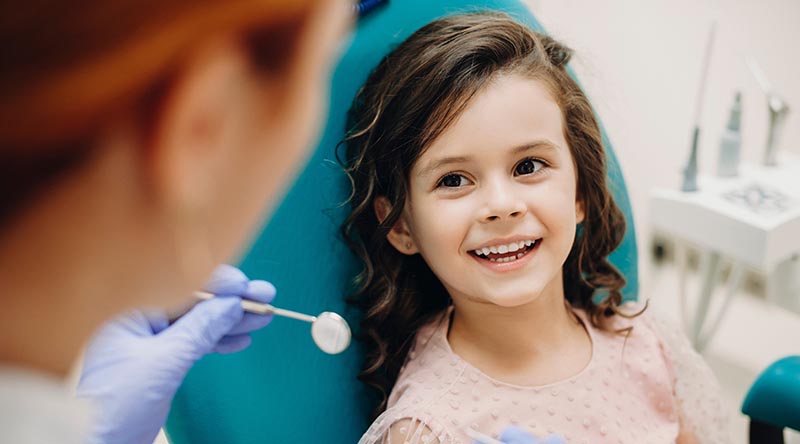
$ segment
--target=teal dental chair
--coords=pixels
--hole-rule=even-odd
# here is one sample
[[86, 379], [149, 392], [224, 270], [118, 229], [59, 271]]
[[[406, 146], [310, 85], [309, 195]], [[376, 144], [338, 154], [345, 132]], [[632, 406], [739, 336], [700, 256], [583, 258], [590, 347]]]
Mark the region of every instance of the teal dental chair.
[[749, 391], [742, 406], [742, 413], [750, 417], [749, 439], [751, 444], [784, 444], [783, 432], [786, 427], [800, 432], [800, 356], [789, 356], [776, 361], [760, 374]]
[[[253, 335], [253, 344], [245, 352], [224, 356], [207, 356], [195, 365], [175, 398], [167, 425], [168, 438], [172, 444], [212, 444], [311, 443], [354, 444], [366, 429], [375, 400], [370, 393], [356, 378], [363, 360], [362, 350], [356, 340], [345, 353], [334, 356], [326, 355], [317, 349], [311, 339], [308, 324], [277, 318], [268, 328]], [[248, 276], [270, 280], [278, 289], [276, 306], [313, 314], [328, 311], [339, 312], [358, 333], [359, 316], [345, 301], [350, 281], [358, 271], [359, 263], [340, 240], [338, 229], [347, 212], [347, 207], [336, 206], [347, 198], [349, 184], [335, 160], [335, 147], [344, 136], [346, 115], [354, 95], [383, 56], [421, 26], [444, 15], [487, 9], [503, 11], [541, 32], [542, 27], [519, 0], [393, 0], [377, 7], [359, 21], [351, 42], [333, 73], [328, 121], [319, 145], [303, 171], [241, 265]], [[621, 171], [604, 135], [609, 154], [609, 173], [614, 194], [628, 221], [628, 230], [623, 242], [611, 258], [629, 282], [623, 292], [627, 299], [636, 299], [638, 287], [636, 242], [629, 200]]]

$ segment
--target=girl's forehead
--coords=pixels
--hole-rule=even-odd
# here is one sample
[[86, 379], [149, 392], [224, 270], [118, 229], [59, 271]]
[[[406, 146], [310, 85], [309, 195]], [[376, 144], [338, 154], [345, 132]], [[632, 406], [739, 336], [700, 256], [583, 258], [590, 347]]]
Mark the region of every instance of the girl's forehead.
[[477, 157], [493, 156], [511, 151], [523, 146], [548, 144], [560, 148], [566, 148], [563, 129], [563, 119], [561, 110], [548, 89], [542, 82], [516, 75], [504, 75], [494, 79], [469, 102], [462, 113], [420, 155], [416, 166], [424, 166], [425, 162], [435, 162], [439, 158]]

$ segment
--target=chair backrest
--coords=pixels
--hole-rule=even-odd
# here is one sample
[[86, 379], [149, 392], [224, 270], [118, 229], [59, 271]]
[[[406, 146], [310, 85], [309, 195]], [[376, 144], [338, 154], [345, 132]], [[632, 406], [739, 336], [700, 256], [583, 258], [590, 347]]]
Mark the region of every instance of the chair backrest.
[[[341, 355], [329, 356], [316, 349], [310, 337], [308, 324], [277, 318], [271, 326], [253, 335], [253, 343], [248, 350], [234, 355], [208, 356], [196, 364], [176, 396], [167, 425], [168, 439], [175, 444], [311, 443], [320, 441], [337, 444], [353, 444], [368, 425], [368, 416], [374, 401], [365, 387], [355, 379], [364, 357], [357, 342]], [[348, 196], [348, 182], [335, 161], [334, 149], [344, 135], [346, 115], [354, 95], [381, 58], [419, 27], [441, 16], [477, 10], [500, 10], [541, 32], [541, 26], [521, 2], [513, 0], [395, 0], [377, 8], [359, 22], [350, 45], [334, 71], [328, 121], [321, 142], [305, 168], [241, 265], [249, 276], [271, 280], [279, 290], [275, 305], [314, 314], [323, 311], [340, 312], [357, 330], [358, 314], [345, 303], [344, 295], [352, 278], [358, 270], [358, 263], [340, 240], [337, 230], [346, 213], [346, 208], [336, 206]], [[616, 199], [628, 218], [628, 229], [624, 242], [610, 259], [627, 277], [626, 298], [635, 299], [638, 287], [636, 245], [627, 191], [616, 160], [604, 135], [609, 152], [610, 177]]]

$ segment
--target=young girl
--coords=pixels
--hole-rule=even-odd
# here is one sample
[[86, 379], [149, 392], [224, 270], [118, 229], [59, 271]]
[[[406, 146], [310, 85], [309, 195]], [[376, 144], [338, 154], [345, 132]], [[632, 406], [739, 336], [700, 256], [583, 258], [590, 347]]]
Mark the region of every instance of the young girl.
[[363, 330], [368, 341], [368, 357], [360, 378], [383, 394], [382, 412], [360, 443], [472, 443], [471, 431], [494, 436], [511, 423], [541, 437], [555, 432], [571, 443], [727, 443], [724, 415], [713, 376], [682, 335], [636, 307], [621, 307], [622, 275], [606, 259], [624, 238], [625, 222], [608, 189], [601, 134], [587, 98], [566, 70], [571, 50], [499, 13], [476, 13], [440, 19], [418, 30], [380, 63], [357, 96], [351, 111], [346, 163], [353, 184], [352, 211], [342, 231], [365, 265], [355, 299], [364, 312]]

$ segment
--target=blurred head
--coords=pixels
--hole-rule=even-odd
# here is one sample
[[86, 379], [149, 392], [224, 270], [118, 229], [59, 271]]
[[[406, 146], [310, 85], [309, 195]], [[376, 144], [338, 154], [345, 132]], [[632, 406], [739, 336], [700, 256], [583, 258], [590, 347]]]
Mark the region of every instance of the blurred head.
[[[502, 14], [480, 13], [443, 18], [424, 26], [383, 59], [358, 94], [351, 110], [346, 163], [353, 184], [352, 211], [342, 230], [366, 267], [357, 279], [356, 301], [365, 311], [363, 327], [371, 349], [361, 378], [387, 395], [394, 382], [416, 329], [441, 312], [451, 302], [511, 308], [554, 294], [589, 312], [592, 322], [601, 327], [620, 303], [624, 279], [606, 258], [622, 241], [626, 224], [606, 185], [605, 156], [599, 128], [588, 100], [566, 69], [572, 51], [554, 40], [537, 33]], [[605, 293], [600, 301], [593, 300], [597, 288]]]
[[49, 239], [48, 256], [91, 258], [103, 263], [109, 279], [131, 287], [130, 296], [108, 304], [117, 309], [135, 305], [171, 305], [199, 286], [217, 263], [233, 259], [277, 199], [312, 145], [324, 110], [328, 70], [337, 42], [346, 27], [348, 7], [342, 2], [309, 0], [153, 1], [83, 2], [81, 7], [61, 2], [3, 2], [0, 13], [0, 46], [4, 58], [0, 78], [0, 237], [3, 257], [20, 265], [38, 239]]

